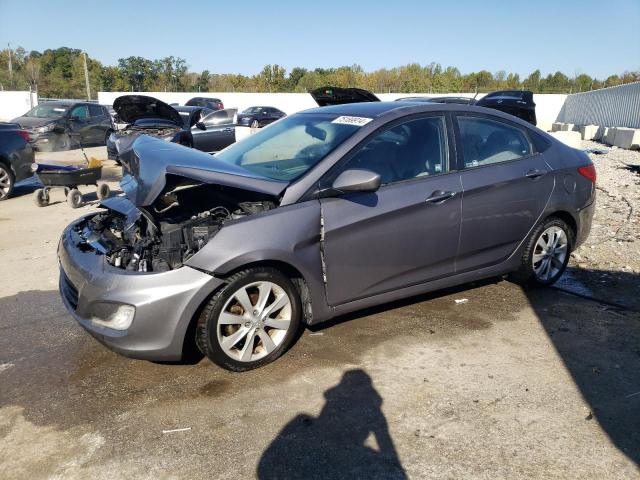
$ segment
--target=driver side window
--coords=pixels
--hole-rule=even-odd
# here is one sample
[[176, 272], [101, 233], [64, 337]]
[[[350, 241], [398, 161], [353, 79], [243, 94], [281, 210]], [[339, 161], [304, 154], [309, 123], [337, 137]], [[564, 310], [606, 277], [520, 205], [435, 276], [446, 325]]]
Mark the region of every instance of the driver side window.
[[383, 185], [435, 174], [446, 172], [448, 167], [448, 152], [444, 116], [435, 116], [412, 120], [392, 127], [377, 134], [372, 138], [352, 157], [348, 161], [343, 170], [350, 169], [367, 169], [379, 174]]

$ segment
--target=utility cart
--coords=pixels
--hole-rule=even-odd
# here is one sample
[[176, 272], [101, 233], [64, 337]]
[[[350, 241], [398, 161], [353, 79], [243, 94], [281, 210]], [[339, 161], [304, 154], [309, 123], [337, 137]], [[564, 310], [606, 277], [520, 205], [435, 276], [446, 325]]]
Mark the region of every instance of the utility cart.
[[34, 193], [34, 201], [40, 207], [48, 206], [50, 199], [49, 192], [54, 188], [64, 188], [67, 203], [73, 208], [78, 208], [84, 204], [84, 199], [82, 194], [78, 188], [81, 185], [95, 185], [97, 188], [97, 197], [101, 200], [108, 197], [110, 193], [109, 186], [105, 183], [98, 183], [102, 175], [102, 166], [84, 168], [86, 167], [53, 165], [37, 163], [32, 165], [32, 169], [44, 187], [37, 189]]

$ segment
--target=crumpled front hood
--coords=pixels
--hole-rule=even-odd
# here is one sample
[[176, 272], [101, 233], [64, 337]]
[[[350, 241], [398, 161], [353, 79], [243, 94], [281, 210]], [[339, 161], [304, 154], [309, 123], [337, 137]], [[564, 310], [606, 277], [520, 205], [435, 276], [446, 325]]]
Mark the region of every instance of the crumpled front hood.
[[134, 123], [136, 120], [154, 118], [169, 120], [182, 128], [184, 123], [180, 115], [174, 108], [158, 99], [149, 96], [139, 95], [124, 95], [116, 99], [113, 104], [113, 108], [117, 115], [120, 122], [129, 123]]
[[168, 175], [186, 178], [200, 183], [216, 184], [265, 194], [277, 197], [285, 190], [289, 182], [279, 181], [258, 176], [243, 168], [220, 161], [216, 157], [200, 151], [164, 141], [147, 135], [138, 136], [129, 149], [120, 152], [121, 159], [128, 167], [128, 172], [119, 184], [131, 202], [137, 206], [150, 206], [165, 189]]

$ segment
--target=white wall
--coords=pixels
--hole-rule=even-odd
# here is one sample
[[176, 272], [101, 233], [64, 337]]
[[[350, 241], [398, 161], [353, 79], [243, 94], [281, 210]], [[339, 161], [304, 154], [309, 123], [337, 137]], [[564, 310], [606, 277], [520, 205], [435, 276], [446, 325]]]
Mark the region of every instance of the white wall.
[[[101, 104], [111, 105], [116, 98], [123, 95], [134, 94], [153, 96], [167, 103], [177, 103], [181, 105], [195, 96], [200, 96], [220, 98], [227, 108], [236, 108], [240, 110], [257, 105], [274, 106], [289, 114], [317, 106], [311, 96], [306, 93], [254, 93], [220, 92], [193, 93], [185, 92], [98, 92], [98, 99]], [[534, 96], [538, 126], [545, 130], [550, 130], [552, 124], [556, 119], [567, 95], [555, 94], [540, 94]], [[376, 94], [382, 101], [392, 101], [402, 97], [415, 96], [456, 96], [473, 97], [474, 93], [427, 94], [421, 93], [417, 94], [399, 93]], [[478, 94], [477, 98], [482, 98], [483, 94]]]
[[8, 121], [16, 117], [20, 116], [28, 111], [34, 106], [38, 104], [38, 99], [37, 94], [26, 91], [0, 91], [0, 121]]

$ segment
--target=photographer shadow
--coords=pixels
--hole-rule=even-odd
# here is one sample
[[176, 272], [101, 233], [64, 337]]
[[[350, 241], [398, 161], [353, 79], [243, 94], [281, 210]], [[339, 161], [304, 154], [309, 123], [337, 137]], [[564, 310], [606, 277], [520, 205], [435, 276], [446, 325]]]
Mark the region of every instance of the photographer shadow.
[[326, 402], [318, 417], [300, 414], [287, 424], [263, 453], [257, 469], [257, 478], [262, 479], [307, 479], [362, 478], [407, 479], [406, 474], [400, 462], [384, 416], [381, 410], [382, 398], [375, 389], [368, 374], [360, 369], [346, 372], [339, 384], [325, 392]]

